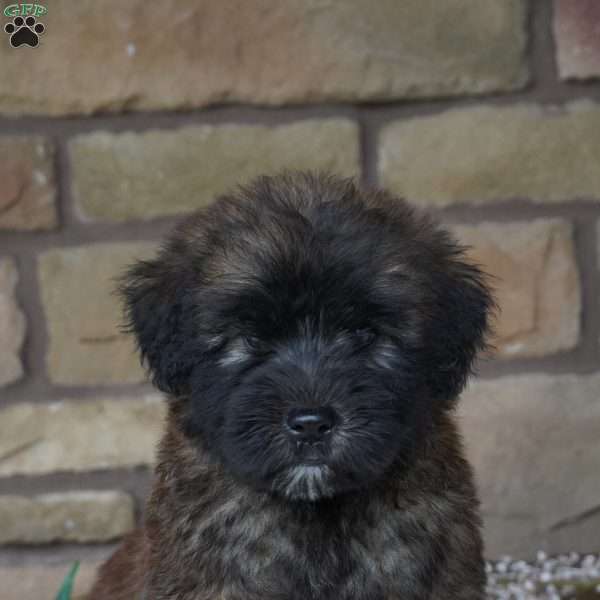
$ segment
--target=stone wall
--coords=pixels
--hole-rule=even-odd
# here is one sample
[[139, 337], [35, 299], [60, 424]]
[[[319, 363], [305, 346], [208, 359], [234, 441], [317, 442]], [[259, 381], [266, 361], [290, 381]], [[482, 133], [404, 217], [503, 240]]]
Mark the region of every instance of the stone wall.
[[140, 517], [163, 412], [161, 401], [145, 380], [130, 339], [119, 332], [119, 305], [111, 293], [114, 277], [131, 259], [149, 255], [177, 219], [239, 181], [287, 167], [326, 169], [385, 186], [434, 212], [473, 248], [472, 253], [495, 277], [502, 313], [497, 326], [497, 357], [482, 364], [482, 378], [467, 389], [461, 414], [468, 450], [475, 464], [483, 499], [488, 555], [530, 556], [539, 548], [551, 553], [600, 551], [600, 303], [600, 4], [595, 0], [377, 0], [201, 0], [121, 1], [54, 0], [42, 20], [46, 28], [38, 48], [11, 48], [6, 38], [0, 45], [0, 497], [0, 575], [2, 600], [50, 598], [71, 560], [83, 560], [83, 587], [96, 564]]

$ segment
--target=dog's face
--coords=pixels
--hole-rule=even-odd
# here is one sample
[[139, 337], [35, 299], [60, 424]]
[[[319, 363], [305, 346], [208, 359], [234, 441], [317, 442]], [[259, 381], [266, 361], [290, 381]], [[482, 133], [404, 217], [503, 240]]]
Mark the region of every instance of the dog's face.
[[156, 260], [137, 265], [128, 273], [123, 286], [131, 325], [157, 385], [177, 402], [186, 403], [186, 434], [200, 442], [237, 479], [289, 499], [313, 501], [376, 484], [392, 466], [410, 461], [412, 449], [433, 425], [437, 412], [449, 409], [464, 384], [476, 351], [482, 347], [491, 300], [476, 268], [464, 263], [458, 246], [423, 217], [416, 216], [405, 204], [384, 194], [362, 194], [352, 184], [333, 179], [300, 175], [262, 179], [235, 196], [225, 197], [180, 226]]

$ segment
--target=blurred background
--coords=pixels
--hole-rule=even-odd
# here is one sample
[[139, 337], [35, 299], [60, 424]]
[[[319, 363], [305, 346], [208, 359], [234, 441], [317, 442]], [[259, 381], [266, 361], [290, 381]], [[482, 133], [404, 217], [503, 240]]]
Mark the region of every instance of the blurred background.
[[[50, 598], [73, 559], [82, 560], [79, 589], [84, 590], [96, 565], [141, 517], [163, 411], [160, 398], [147, 383], [130, 339], [119, 331], [120, 305], [112, 293], [113, 279], [132, 259], [149, 255], [176, 220], [237, 183], [285, 168], [329, 170], [387, 188], [436, 214], [472, 247], [471, 254], [493, 275], [502, 312], [496, 326], [496, 356], [480, 365], [481, 377], [465, 392], [460, 417], [482, 495], [488, 558], [534, 558], [538, 549], [550, 554], [600, 552], [600, 4], [599, 0], [163, 0], [159, 2], [103, 0], [50, 0], [31, 9], [5, 2], [0, 44], [0, 600]], [[45, 27], [42, 33], [20, 31], [17, 17], [25, 10]]]

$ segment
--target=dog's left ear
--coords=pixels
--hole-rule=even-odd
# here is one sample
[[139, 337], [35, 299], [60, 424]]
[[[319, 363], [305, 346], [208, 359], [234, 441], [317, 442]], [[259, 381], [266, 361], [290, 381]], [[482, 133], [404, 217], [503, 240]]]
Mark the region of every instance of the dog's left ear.
[[156, 259], [147, 261], [139, 261], [127, 270], [120, 283], [119, 292], [124, 300], [125, 308], [126, 329], [134, 334], [141, 357], [151, 374], [154, 385], [163, 392], [174, 395], [180, 395], [186, 392], [195, 354], [188, 346], [195, 339], [190, 330], [193, 322], [194, 304], [191, 297], [193, 287], [191, 275], [185, 271], [184, 261], [178, 260], [176, 254], [168, 248], [164, 248]]
[[487, 276], [476, 266], [467, 262], [464, 258], [462, 248], [457, 248], [447, 263], [447, 268], [435, 274], [435, 286], [438, 291], [435, 302], [436, 308], [433, 312], [434, 318], [429, 327], [429, 347], [434, 351], [428, 354], [430, 358], [428, 384], [434, 396], [451, 403], [462, 391], [471, 372], [474, 359], [478, 353], [486, 348], [486, 339], [490, 324], [491, 314], [496, 307], [486, 280]]

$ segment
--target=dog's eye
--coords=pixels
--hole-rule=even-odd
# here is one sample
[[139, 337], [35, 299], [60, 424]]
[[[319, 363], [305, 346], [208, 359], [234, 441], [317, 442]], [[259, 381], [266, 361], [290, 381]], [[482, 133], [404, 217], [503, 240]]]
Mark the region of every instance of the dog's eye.
[[264, 345], [262, 341], [259, 337], [250, 335], [245, 335], [242, 339], [247, 349], [256, 352], [264, 350]]
[[361, 328], [353, 331], [353, 336], [356, 341], [362, 346], [369, 346], [375, 341], [377, 337], [377, 333], [373, 329], [367, 328]]
[[225, 344], [226, 340], [225, 336], [218, 334], [210, 335], [205, 337], [206, 344], [210, 350], [218, 350], [222, 348]]

